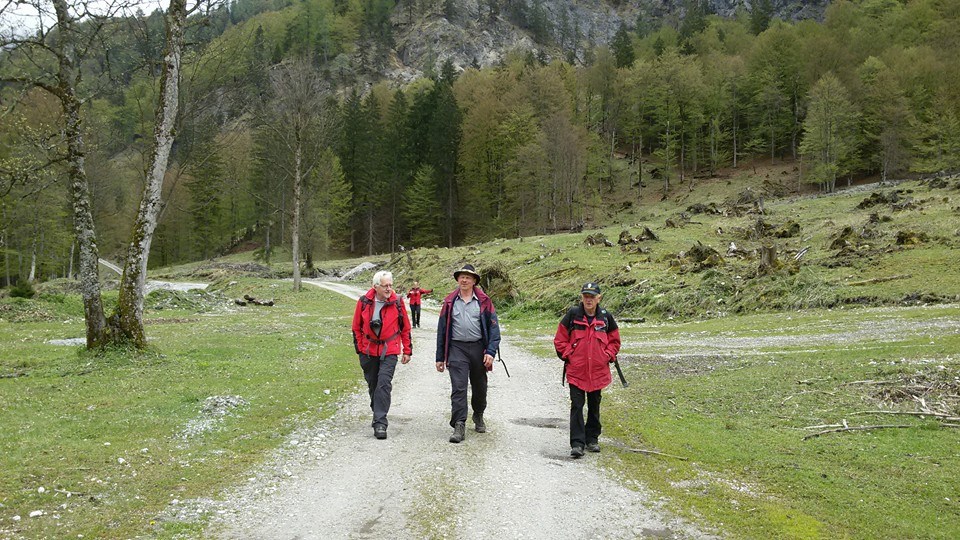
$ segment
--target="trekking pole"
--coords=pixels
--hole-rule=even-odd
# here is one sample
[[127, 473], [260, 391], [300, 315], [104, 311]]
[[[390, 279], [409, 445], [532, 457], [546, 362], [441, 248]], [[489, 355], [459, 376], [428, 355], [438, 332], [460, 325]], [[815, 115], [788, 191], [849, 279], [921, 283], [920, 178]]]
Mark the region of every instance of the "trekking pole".
[[498, 347], [497, 352], [497, 359], [501, 364], [502, 362], [505, 372], [509, 379], [510, 378], [509, 369], [508, 371], [507, 365], [502, 359], [500, 352], [500, 350]]
[[618, 360], [615, 358], [614, 360], [614, 364], [616, 368], [619, 378], [621, 381], [623, 387], [628, 387], [628, 383], [625, 378]]

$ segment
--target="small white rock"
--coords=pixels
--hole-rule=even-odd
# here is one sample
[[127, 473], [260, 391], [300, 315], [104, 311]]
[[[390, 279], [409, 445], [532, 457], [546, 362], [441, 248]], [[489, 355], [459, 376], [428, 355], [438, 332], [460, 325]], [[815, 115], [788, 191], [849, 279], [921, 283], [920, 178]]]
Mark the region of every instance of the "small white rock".
[[38, 493], [42, 494], [46, 492], [45, 488], [42, 486], [38, 488]]
[[21, 516], [17, 515], [16, 515], [12, 517], [13, 522], [14, 521], [17, 522], [21, 520]]
[[139, 451], [142, 453], [148, 453], [149, 451], [149, 449], [147, 448], [143, 448]]
[[118, 458], [117, 461], [119, 464], [123, 464], [127, 462], [126, 461], [125, 459], [121, 457], [122, 458]]
[[33, 518], [42, 516], [44, 511], [40, 510], [36, 510], [31, 512], [30, 511], [29, 517]]
[[329, 389], [325, 389], [324, 392], [325, 395], [329, 395], [330, 394], [330, 390]]
[[111, 446], [111, 443], [109, 442], [105, 442], [104, 441], [103, 446]]

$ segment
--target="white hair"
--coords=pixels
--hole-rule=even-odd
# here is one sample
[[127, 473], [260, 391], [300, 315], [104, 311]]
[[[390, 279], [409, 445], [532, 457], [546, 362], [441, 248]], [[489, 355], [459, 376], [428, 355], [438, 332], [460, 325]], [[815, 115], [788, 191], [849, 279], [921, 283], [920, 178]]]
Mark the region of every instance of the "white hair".
[[372, 285], [381, 285], [384, 278], [390, 279], [392, 282], [393, 276], [392, 272], [388, 271], [379, 271], [374, 274], [372, 281]]

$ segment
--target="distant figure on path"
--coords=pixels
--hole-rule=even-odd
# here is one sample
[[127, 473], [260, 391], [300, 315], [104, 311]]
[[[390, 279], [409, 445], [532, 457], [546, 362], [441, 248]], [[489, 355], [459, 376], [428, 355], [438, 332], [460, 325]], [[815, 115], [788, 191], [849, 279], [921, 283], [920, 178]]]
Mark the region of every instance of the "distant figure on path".
[[424, 295], [430, 294], [434, 291], [431, 289], [421, 289], [418, 281], [414, 281], [413, 286], [406, 295], [409, 301], [411, 318], [413, 328], [420, 328], [421, 301], [421, 296]]
[[[564, 371], [569, 387], [571, 403], [570, 414], [570, 434], [571, 456], [578, 459], [584, 455], [584, 449], [593, 452], [600, 452], [599, 437], [601, 433], [600, 408], [602, 389], [609, 385], [612, 379], [609, 365], [615, 361], [621, 345], [618, 327], [612, 314], [599, 307], [601, 292], [598, 283], [588, 282], [581, 287], [581, 303], [570, 308], [560, 321], [555, 336], [554, 343], [557, 356], [565, 362]], [[585, 423], [582, 411], [586, 400], [588, 415]]]
[[371, 288], [358, 300], [352, 324], [355, 347], [368, 387], [373, 415], [372, 425], [376, 439], [387, 439], [387, 415], [391, 403], [392, 381], [397, 364], [398, 356], [402, 353], [400, 362], [405, 365], [411, 360], [412, 350], [410, 324], [404, 303], [393, 290], [393, 277], [391, 272], [379, 271], [374, 275]]
[[487, 372], [492, 370], [494, 358], [501, 340], [499, 327], [494, 305], [488, 296], [476, 285], [480, 277], [472, 265], [466, 264], [452, 275], [459, 285], [443, 301], [438, 322], [436, 368], [439, 373], [448, 368], [451, 381], [451, 426], [454, 430], [449, 440], [452, 444], [464, 441], [467, 412], [467, 388], [468, 378], [472, 391], [471, 403], [475, 428], [478, 433], [486, 432], [483, 414], [487, 404]]

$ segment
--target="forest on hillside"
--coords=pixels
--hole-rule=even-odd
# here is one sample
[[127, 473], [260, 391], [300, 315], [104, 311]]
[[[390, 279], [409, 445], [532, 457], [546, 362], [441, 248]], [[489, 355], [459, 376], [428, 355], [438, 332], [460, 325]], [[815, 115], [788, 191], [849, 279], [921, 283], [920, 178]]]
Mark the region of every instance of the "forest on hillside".
[[[496, 66], [458, 68], [446, 61], [415, 82], [400, 86], [375, 76], [390, 61], [393, 27], [414, 16], [440, 17], [458, 8], [456, 3], [379, 0], [236, 0], [190, 18], [187, 30], [176, 135], [163, 187], [163, 205], [150, 258], [151, 267], [207, 258], [238, 249], [257, 248], [265, 260], [277, 246], [295, 246], [304, 264], [332, 255], [378, 253], [422, 246], [449, 246], [495, 238], [549, 233], [603, 223], [610, 206], [632, 211], [718, 170], [765, 158], [796, 161], [803, 182], [828, 192], [853, 177], [885, 178], [960, 170], [960, 4], [951, 0], [866, 0], [833, 2], [822, 21], [783, 22], [772, 18], [768, 1], [730, 20], [711, 15], [703, 4], [689, 2], [685, 17], [667, 24], [641, 20], [621, 27], [612, 41], [560, 60], [518, 51]], [[109, 16], [84, 48], [77, 75], [93, 215], [101, 254], [122, 258], [143, 191], [160, 88], [164, 42], [163, 12]], [[64, 156], [66, 119], [49, 91], [23, 81], [41, 76], [57, 58], [26, 54], [7, 33], [0, 54], [0, 240], [3, 284], [72, 275], [76, 242]], [[487, 2], [490, 16], [510, 17], [542, 44], [563, 51], [563, 33], [536, 16], [536, 1]]]

